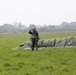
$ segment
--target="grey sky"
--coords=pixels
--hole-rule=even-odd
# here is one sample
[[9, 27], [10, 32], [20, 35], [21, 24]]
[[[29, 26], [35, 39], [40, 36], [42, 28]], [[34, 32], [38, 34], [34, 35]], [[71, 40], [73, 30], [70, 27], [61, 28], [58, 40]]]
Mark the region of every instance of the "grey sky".
[[3, 23], [8, 23], [12, 24], [14, 21], [21, 22], [26, 25], [33, 24], [37, 24], [35, 25], [41, 24], [39, 25], [47, 24], [47, 25], [49, 24], [54, 25], [52, 24], [57, 25], [64, 21], [69, 22], [71, 22], [76, 21], [76, 7], [75, 9], [76, 5], [76, 0], [0, 0], [0, 25], [5, 24]]

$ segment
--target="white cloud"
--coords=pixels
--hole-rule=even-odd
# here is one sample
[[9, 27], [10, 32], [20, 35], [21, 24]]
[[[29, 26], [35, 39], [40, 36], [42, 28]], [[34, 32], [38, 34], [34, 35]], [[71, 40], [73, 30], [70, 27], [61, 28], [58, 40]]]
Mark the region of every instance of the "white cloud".
[[5, 23], [12, 23], [14, 21], [18, 21], [16, 22], [20, 21], [26, 25], [28, 25], [32, 23], [35, 24], [42, 24], [40, 25], [45, 24], [55, 24], [55, 25], [59, 24], [63, 21], [72, 22], [72, 21], [76, 21], [76, 14], [75, 16], [76, 12], [76, 8], [75, 10], [76, 5], [76, 1], [74, 0], [0, 0], [0, 25], [4, 24]]

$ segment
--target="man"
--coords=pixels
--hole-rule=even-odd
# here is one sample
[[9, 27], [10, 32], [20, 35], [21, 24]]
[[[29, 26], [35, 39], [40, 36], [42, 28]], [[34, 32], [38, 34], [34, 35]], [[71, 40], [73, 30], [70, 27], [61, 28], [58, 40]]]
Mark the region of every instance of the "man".
[[32, 44], [31, 47], [33, 52], [34, 48], [35, 46], [37, 51], [38, 51], [38, 47], [37, 44], [39, 39], [39, 35], [37, 31], [36, 32], [36, 28], [32, 28], [34, 29], [29, 30], [29, 34], [31, 34], [31, 40]]

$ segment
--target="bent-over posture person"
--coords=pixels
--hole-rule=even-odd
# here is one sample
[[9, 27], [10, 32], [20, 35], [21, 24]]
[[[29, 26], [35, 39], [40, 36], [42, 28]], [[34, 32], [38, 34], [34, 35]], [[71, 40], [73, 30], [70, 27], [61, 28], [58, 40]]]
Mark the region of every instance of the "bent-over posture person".
[[35, 46], [36, 50], [38, 50], [38, 48], [37, 44], [39, 39], [39, 35], [37, 31], [36, 32], [36, 28], [32, 28], [34, 29], [29, 30], [29, 34], [31, 34], [31, 40], [32, 44], [31, 47], [33, 52]]

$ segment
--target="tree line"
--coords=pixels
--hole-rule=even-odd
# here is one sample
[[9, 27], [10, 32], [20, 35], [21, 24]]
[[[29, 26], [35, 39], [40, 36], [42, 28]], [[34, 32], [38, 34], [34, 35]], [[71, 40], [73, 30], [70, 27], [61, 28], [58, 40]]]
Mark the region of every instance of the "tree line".
[[72, 23], [64, 22], [63, 22], [59, 25], [39, 25], [31, 24], [28, 26], [25, 25], [20, 22], [13, 25], [11, 24], [4, 24], [1, 26], [0, 27], [0, 33], [22, 33], [30, 31], [28, 30], [34, 27], [36, 27], [36, 29], [40, 32], [46, 32], [59, 31], [76, 31], [76, 22], [70, 22]]

